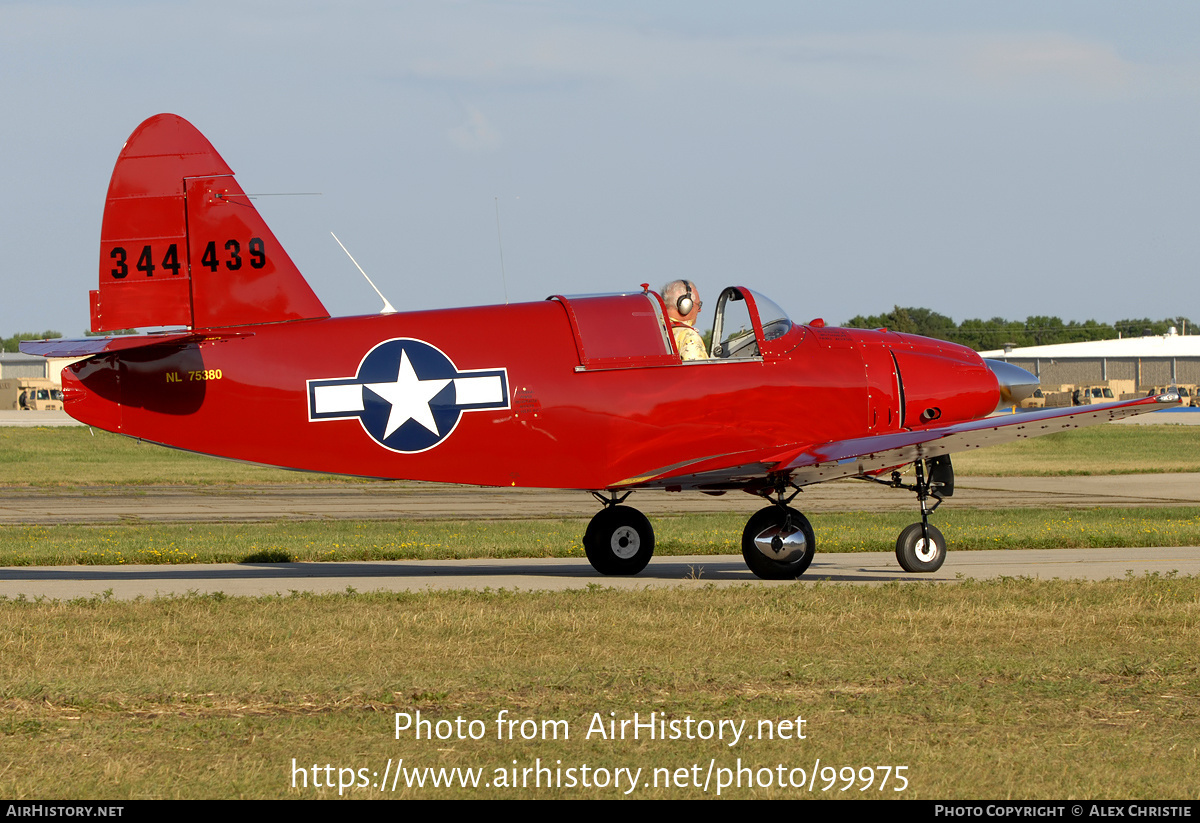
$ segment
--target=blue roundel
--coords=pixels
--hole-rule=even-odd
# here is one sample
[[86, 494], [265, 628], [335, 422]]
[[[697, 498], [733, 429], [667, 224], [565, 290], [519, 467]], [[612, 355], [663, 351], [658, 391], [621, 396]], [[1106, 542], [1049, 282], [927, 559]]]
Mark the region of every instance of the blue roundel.
[[390, 449], [405, 452], [423, 451], [435, 445], [454, 429], [461, 415], [461, 409], [457, 406], [454, 379], [458, 373], [452, 361], [438, 349], [417, 340], [394, 340], [379, 345], [370, 352], [359, 367], [358, 378], [364, 383], [362, 425], [373, 438]]
[[314, 421], [358, 418], [364, 430], [379, 444], [393, 451], [404, 453], [420, 452], [434, 447], [454, 431], [463, 413], [467, 411], [508, 408], [506, 368], [461, 371], [439, 348], [420, 340], [398, 337], [378, 344], [364, 356], [354, 377], [308, 380], [309, 420]]

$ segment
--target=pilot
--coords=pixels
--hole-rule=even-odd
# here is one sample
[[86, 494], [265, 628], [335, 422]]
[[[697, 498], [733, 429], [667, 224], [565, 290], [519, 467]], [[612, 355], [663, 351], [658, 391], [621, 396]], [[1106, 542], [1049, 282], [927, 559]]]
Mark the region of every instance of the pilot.
[[675, 280], [664, 286], [662, 294], [667, 314], [678, 351], [684, 361], [705, 359], [709, 356], [702, 338], [694, 326], [702, 305], [698, 292], [693, 282], [686, 280]]

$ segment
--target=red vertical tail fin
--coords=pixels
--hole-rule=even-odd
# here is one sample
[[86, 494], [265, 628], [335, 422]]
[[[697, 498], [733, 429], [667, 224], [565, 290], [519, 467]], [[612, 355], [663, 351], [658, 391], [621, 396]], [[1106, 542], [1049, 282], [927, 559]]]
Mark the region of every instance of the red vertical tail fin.
[[98, 290], [91, 292], [91, 329], [95, 332], [137, 327], [183, 325], [195, 328], [225, 327], [329, 317], [325, 309], [236, 181], [230, 168], [203, 135], [182, 117], [161, 113], [145, 121], [133, 132], [119, 155], [110, 182], [102, 225]]

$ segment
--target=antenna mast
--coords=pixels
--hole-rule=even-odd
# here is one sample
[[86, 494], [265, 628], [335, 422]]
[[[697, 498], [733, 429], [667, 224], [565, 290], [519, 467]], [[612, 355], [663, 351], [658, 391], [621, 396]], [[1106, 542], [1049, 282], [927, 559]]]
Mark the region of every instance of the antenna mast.
[[495, 207], [498, 242], [502, 274], [502, 282], [505, 299], [505, 304], [509, 305], [509, 299], [507, 289], [505, 268], [504, 263], [500, 223], [500, 215], [498, 201], [498, 197], [494, 197]]
[[331, 235], [347, 255], [362, 274], [368, 283], [381, 299], [384, 305], [380, 313], [385, 314], [396, 313], [396, 309], [392, 305], [372, 281], [341, 241], [335, 235], [331, 230]]

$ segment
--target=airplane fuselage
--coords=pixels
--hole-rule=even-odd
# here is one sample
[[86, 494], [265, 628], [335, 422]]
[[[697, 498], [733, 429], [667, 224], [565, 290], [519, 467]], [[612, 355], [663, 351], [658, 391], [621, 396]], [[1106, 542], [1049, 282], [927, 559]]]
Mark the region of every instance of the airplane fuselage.
[[[588, 358], [598, 341], [572, 320], [598, 298], [560, 298], [534, 303], [246, 326], [199, 342], [172, 343], [98, 355], [63, 372], [68, 413], [97, 427], [178, 448], [300, 470], [498, 486], [604, 489], [679, 463], [809, 445], [971, 419], [990, 413], [997, 403], [996, 379], [976, 354], [957, 345], [880, 331], [794, 326], [777, 340], [760, 340], [761, 355], [681, 363], [677, 355], [650, 353], [643, 358]], [[604, 298], [597, 311], [614, 313], [614, 334], [654, 294]], [[638, 328], [662, 321], [647, 315]], [[433, 363], [440, 352], [451, 365]]]

